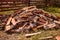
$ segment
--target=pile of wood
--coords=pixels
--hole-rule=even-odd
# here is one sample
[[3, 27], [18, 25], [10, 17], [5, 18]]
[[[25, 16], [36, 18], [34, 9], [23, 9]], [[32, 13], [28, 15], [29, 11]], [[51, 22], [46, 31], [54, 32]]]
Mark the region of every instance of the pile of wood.
[[4, 27], [5, 27], [5, 31], [7, 32], [11, 31], [12, 32], [30, 32], [31, 30], [34, 31], [41, 28], [48, 29], [55, 28], [59, 28], [60, 24], [60, 18], [58, 18], [58, 17], [47, 12], [41, 9], [39, 9], [34, 6], [29, 6], [31, 7], [26, 7], [17, 11], [9, 16], [7, 19]]
[[0, 30], [3, 29], [4, 29], [6, 23], [10, 15], [8, 14], [0, 14]]

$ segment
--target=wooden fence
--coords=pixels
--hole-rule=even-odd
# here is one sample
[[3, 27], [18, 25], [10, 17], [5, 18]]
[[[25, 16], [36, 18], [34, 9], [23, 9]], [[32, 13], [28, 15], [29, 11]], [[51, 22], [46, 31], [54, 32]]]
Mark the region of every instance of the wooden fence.
[[23, 2], [0, 2], [0, 11], [5, 11], [12, 10], [16, 10], [26, 6], [28, 5]]
[[50, 6], [53, 5], [59, 6], [60, 4], [60, 0], [59, 1], [53, 0], [27, 0], [29, 1], [23, 0], [16, 0], [18, 1], [14, 0], [16, 1], [10, 0], [10, 2], [9, 2], [6, 0], [5, 1], [5, 2], [2, 0], [3, 1], [0, 0], [0, 11], [4, 11], [13, 10], [17, 10], [27, 6], [32, 6], [33, 5], [39, 7], [46, 7], [50, 5]]
[[[13, 10], [17, 10], [24, 7], [28, 6], [32, 6], [32, 5], [36, 6], [40, 6], [41, 7], [45, 6], [44, 2], [42, 1], [38, 2], [40, 1], [30, 1], [29, 3], [27, 2], [28, 3], [24, 2], [0, 2], [0, 11], [4, 11]], [[42, 4], [42, 2], [43, 2], [43, 3]]]

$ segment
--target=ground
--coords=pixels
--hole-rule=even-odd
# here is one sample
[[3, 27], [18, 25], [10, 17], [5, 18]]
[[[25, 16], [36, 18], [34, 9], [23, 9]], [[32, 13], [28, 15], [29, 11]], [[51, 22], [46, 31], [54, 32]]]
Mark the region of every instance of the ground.
[[[24, 35], [24, 33], [19, 34], [19, 33], [7, 34], [6, 32], [2, 31], [0, 31], [0, 40], [41, 40], [39, 38], [50, 36], [56, 37], [54, 36], [60, 35], [60, 29], [51, 29], [45, 30], [41, 29], [43, 30], [37, 30], [42, 33], [37, 35], [36, 35], [29, 38], [26, 38]], [[58, 7], [46, 7], [48, 8], [43, 8], [44, 10], [50, 12], [52, 14], [57, 15], [55, 16], [60, 16], [60, 8]], [[0, 12], [1, 15], [2, 13], [5, 14], [13, 13], [15, 11], [8, 11], [4, 12]], [[49, 39], [51, 40], [55, 40], [54, 37], [53, 39]]]

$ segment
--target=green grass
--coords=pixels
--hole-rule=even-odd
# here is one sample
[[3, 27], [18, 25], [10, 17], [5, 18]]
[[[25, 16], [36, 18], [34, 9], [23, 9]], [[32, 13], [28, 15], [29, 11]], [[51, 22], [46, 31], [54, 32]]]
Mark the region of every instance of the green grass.
[[58, 7], [48, 7], [46, 8], [42, 8], [45, 10], [51, 13], [60, 13], [60, 8]]
[[0, 12], [0, 14], [10, 14], [15, 12], [13, 11], [2, 11], [4, 12]]
[[[39, 38], [51, 36], [56, 37], [54, 36], [60, 35], [60, 29], [56, 30], [40, 30], [41, 34], [36, 35], [29, 38], [27, 38], [23, 35], [18, 35], [18, 38], [22, 40], [41, 40]], [[54, 38], [50, 40], [55, 40], [55, 38]]]
[[60, 8], [58, 7], [46, 7], [48, 8], [43, 8], [44, 10], [50, 13], [55, 15], [60, 16]]

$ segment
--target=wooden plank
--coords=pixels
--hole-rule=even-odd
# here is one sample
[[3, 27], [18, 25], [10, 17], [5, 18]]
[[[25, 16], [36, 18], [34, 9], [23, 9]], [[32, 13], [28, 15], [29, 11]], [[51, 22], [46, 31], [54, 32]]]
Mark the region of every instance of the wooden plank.
[[41, 34], [41, 32], [37, 32], [37, 33], [25, 34], [25, 37], [33, 36], [34, 35]]
[[54, 36], [50, 36], [46, 37], [38, 38], [41, 40], [48, 39], [52, 39], [53, 37]]

